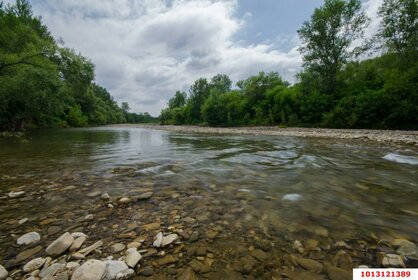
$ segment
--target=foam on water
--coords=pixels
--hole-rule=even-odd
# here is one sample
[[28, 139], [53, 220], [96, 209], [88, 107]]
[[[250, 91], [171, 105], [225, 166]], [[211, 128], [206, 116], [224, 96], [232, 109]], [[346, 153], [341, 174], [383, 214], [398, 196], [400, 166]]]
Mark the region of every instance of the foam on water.
[[400, 163], [402, 163], [414, 165], [418, 165], [418, 158], [414, 156], [409, 156], [401, 155], [393, 153], [388, 153], [382, 158], [384, 159], [395, 162]]
[[282, 200], [292, 201], [296, 201], [301, 200], [302, 196], [302, 195], [294, 193], [290, 193], [292, 194], [287, 194], [283, 196]]

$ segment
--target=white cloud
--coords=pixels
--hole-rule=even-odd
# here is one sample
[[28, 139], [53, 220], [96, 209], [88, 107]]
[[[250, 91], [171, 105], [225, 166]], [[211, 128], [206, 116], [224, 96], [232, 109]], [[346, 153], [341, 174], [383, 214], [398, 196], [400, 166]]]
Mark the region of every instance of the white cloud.
[[68, 46], [90, 58], [96, 66], [96, 81], [106, 87], [118, 102], [128, 101], [133, 111], [142, 112], [147, 111], [157, 116], [168, 100], [178, 89], [187, 90], [193, 81], [200, 77], [210, 77], [218, 73], [225, 73], [235, 81], [246, 78], [261, 71], [277, 71], [287, 79], [292, 79], [300, 64], [300, 56], [294, 47], [288, 52], [283, 52], [273, 49], [272, 45], [262, 44], [247, 45], [233, 40], [237, 32], [244, 27], [250, 16], [246, 15], [241, 19], [236, 17], [238, 1], [230, 0], [199, 0], [195, 1], [177, 0], [172, 1], [156, 0], [137, 1], [131, 0], [61, 0], [32, 0], [32, 4], [36, 14], [40, 14], [55, 37], [61, 37]]

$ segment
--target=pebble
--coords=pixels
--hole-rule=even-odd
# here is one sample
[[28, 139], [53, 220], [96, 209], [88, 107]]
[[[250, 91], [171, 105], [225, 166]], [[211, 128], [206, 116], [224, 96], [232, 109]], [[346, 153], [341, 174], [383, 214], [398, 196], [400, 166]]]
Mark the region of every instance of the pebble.
[[40, 257], [32, 260], [26, 264], [25, 264], [23, 268], [23, 272], [28, 273], [41, 268], [45, 263], [46, 259], [41, 257]]
[[105, 260], [106, 268], [106, 269], [103, 280], [111, 280], [116, 279], [116, 276], [120, 273], [124, 274], [129, 268], [125, 262], [121, 261], [107, 260], [106, 262]]
[[17, 222], [21, 225], [27, 222], [28, 220], [28, 218], [24, 218], [20, 220]]
[[148, 266], [144, 267], [144, 268], [140, 274], [144, 276], [151, 276], [154, 272], [153, 267], [151, 266]]
[[332, 265], [325, 264], [324, 267], [324, 269], [326, 273], [330, 280], [353, 280], [352, 271], [348, 271], [343, 269], [331, 266]]
[[297, 263], [303, 268], [314, 272], [316, 273], [320, 273], [323, 269], [323, 265], [317, 261], [311, 259], [303, 258], [296, 258]]
[[129, 248], [126, 252], [125, 262], [126, 262], [128, 266], [134, 268], [137, 264], [142, 258], [141, 254], [138, 252], [136, 248]]
[[16, 191], [12, 191], [8, 194], [9, 198], [17, 198], [22, 197], [25, 193], [25, 191], [20, 191], [14, 192]]
[[78, 253], [83, 255], [86, 256], [92, 252], [93, 251], [97, 249], [104, 244], [103, 243], [101, 240], [95, 243], [90, 246], [80, 250]]
[[30, 232], [23, 235], [17, 239], [17, 244], [20, 245], [28, 245], [36, 243], [40, 241], [41, 237], [39, 233], [35, 232]]
[[87, 238], [88, 236], [82, 232], [74, 232], [70, 234], [75, 238], [82, 237], [83, 237]]
[[258, 260], [262, 262], [268, 258], [267, 254], [261, 250], [259, 249], [255, 249], [255, 250], [251, 252], [251, 255]]
[[37, 246], [37, 247], [32, 248], [24, 251], [18, 254], [15, 259], [15, 263], [18, 263], [25, 260], [38, 253], [42, 250], [42, 248], [41, 246]]
[[0, 264], [0, 280], [4, 280], [6, 279], [8, 275], [8, 271]]
[[124, 250], [126, 246], [124, 244], [120, 243], [115, 243], [110, 246], [109, 251], [111, 253], [118, 253]]
[[101, 195], [101, 199], [104, 200], [109, 200], [110, 199], [110, 195], [108, 193], [104, 193]]
[[198, 279], [194, 271], [191, 267], [187, 267], [189, 268], [184, 269], [182, 273], [181, 273], [177, 279], [178, 280], [198, 280]]
[[402, 256], [394, 254], [387, 254], [380, 252], [379, 252], [377, 256], [377, 258], [379, 265], [384, 267], [399, 268], [404, 268], [406, 267]]
[[74, 274], [72, 275], [71, 280], [101, 280], [103, 277], [106, 271], [106, 263], [98, 260], [92, 259], [91, 260], [87, 260], [85, 263], [75, 270]]
[[77, 238], [76, 238], [70, 247], [69, 250], [71, 252], [79, 250], [84, 242], [85, 242], [86, 238], [87, 237], [81, 236]]
[[39, 275], [40, 278], [46, 278], [54, 276], [57, 272], [65, 267], [65, 264], [57, 263], [55, 263], [47, 267], [44, 267], [41, 271]]
[[353, 262], [351, 256], [346, 252], [342, 250], [340, 250], [334, 257], [332, 260], [333, 265], [340, 268], [351, 271], [353, 268]]
[[59, 255], [64, 252], [71, 246], [74, 241], [74, 238], [70, 233], [66, 232], [47, 247], [46, 252], [49, 255], [54, 256]]
[[304, 251], [303, 245], [302, 244], [299, 240], [295, 240], [293, 245], [293, 249], [302, 254]]
[[140, 244], [142, 243], [138, 242], [135, 241], [130, 243], [127, 245], [127, 248], [138, 248], [142, 245]]
[[151, 198], [153, 196], [153, 192], [146, 192], [142, 194], [141, 194], [136, 197], [138, 201], [139, 200], [145, 200]]
[[121, 204], [126, 204], [130, 202], [131, 201], [130, 198], [126, 197], [123, 197], [121, 198], [117, 201]]

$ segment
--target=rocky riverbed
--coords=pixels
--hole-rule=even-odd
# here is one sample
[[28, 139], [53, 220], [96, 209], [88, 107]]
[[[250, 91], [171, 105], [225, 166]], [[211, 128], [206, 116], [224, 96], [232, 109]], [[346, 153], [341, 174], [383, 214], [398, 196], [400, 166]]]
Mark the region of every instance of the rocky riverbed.
[[368, 141], [380, 143], [400, 145], [406, 145], [418, 146], [418, 131], [404, 130], [380, 130], [358, 129], [339, 129], [317, 128], [299, 128], [295, 127], [289, 128], [283, 128], [275, 126], [236, 127], [226, 128], [198, 126], [194, 126], [152, 125], [138, 125], [127, 124], [123, 125], [110, 125], [114, 127], [137, 127], [153, 129], [157, 129], [178, 132], [196, 133], [219, 134], [257, 135], [280, 136], [301, 137], [320, 138], [343, 139]]
[[[2, 217], [0, 252], [0, 279], [54, 279], [58, 280], [143, 279], [328, 279], [335, 280], [352, 279], [352, 267], [418, 267], [417, 247], [413, 242], [401, 238], [383, 239], [374, 235], [358, 237], [353, 233], [348, 233], [344, 236], [332, 236], [325, 227], [318, 225], [302, 229], [277, 228], [265, 217], [261, 217], [257, 226], [249, 222], [250, 216], [240, 202], [230, 204], [217, 198], [219, 190], [215, 185], [208, 191], [193, 187], [185, 189], [167, 188], [156, 191], [152, 186], [124, 195], [115, 196], [91, 190], [91, 186], [65, 185], [65, 181], [49, 182], [45, 180], [35, 187], [16, 188], [1, 197], [1, 214], [8, 208], [18, 208], [19, 204], [39, 201], [48, 196], [57, 196], [67, 192], [76, 197], [81, 195], [90, 198], [84, 206], [70, 201], [68, 207], [50, 209], [49, 214], [39, 218], [29, 212], [24, 216]], [[121, 176], [130, 176], [130, 169], [115, 169], [111, 171]], [[242, 202], [251, 200], [248, 193], [239, 193]]]

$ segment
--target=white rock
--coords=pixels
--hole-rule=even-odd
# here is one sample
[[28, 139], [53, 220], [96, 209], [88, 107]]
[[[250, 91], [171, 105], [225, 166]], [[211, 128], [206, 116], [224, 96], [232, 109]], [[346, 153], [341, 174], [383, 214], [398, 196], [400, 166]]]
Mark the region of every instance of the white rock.
[[104, 193], [101, 195], [101, 199], [105, 200], [109, 200], [110, 199], [110, 195], [108, 193]]
[[135, 271], [133, 269], [129, 269], [123, 273], [118, 273], [116, 277], [116, 280], [120, 280], [129, 279], [135, 274]]
[[161, 247], [163, 237], [163, 233], [161, 232], [159, 232], [155, 237], [155, 241], [153, 242], [153, 246], [156, 247]]
[[80, 268], [80, 264], [76, 262], [68, 262], [65, 267], [67, 269], [65, 270], [73, 271], [77, 269], [79, 266]]
[[99, 248], [99, 247], [103, 245], [103, 243], [101, 240], [97, 242], [88, 247], [82, 249], [77, 253], [84, 254], [82, 255], [87, 256], [89, 254], [93, 251]]
[[119, 203], [123, 204], [128, 203], [131, 201], [130, 198], [126, 197], [121, 198], [119, 199]]
[[40, 278], [46, 278], [54, 276], [58, 271], [63, 269], [65, 266], [65, 264], [58, 263], [54, 263], [47, 267], [45, 267], [41, 270], [40, 275], [39, 273]]
[[24, 218], [18, 221], [20, 222], [17, 222], [21, 225], [27, 222], [28, 220], [28, 218]]
[[74, 238], [70, 233], [66, 232], [56, 240], [47, 247], [46, 252], [48, 255], [55, 256], [60, 254], [64, 252], [71, 246], [74, 241]]
[[403, 260], [402, 256], [394, 254], [388, 254], [380, 253], [378, 256], [378, 262], [381, 266], [385, 267], [398, 268], [404, 268], [406, 267]]
[[101, 280], [103, 277], [106, 270], [106, 265], [104, 262], [97, 260], [92, 259], [87, 261], [82, 265], [78, 268], [76, 269], [71, 278], [71, 280]]
[[23, 270], [26, 273], [28, 273], [41, 268], [44, 264], [46, 260], [45, 258], [39, 257], [40, 258], [36, 258], [30, 261], [24, 265]]
[[30, 232], [23, 235], [17, 239], [17, 244], [20, 245], [27, 245], [36, 243], [40, 241], [41, 237], [38, 232]]
[[125, 249], [126, 246], [124, 244], [120, 243], [116, 243], [111, 245], [109, 251], [112, 253], [118, 253]]
[[7, 195], [11, 198], [17, 198], [23, 196], [25, 193], [25, 191], [18, 191], [16, 192], [12, 191]]
[[161, 245], [162, 247], [166, 246], [170, 244], [176, 240], [178, 239], [178, 235], [176, 234], [169, 234], [171, 235], [164, 236], [162, 240]]
[[75, 238], [82, 237], [88, 238], [88, 236], [82, 232], [74, 232], [70, 234]]
[[122, 274], [123, 275], [129, 268], [125, 262], [121, 261], [107, 260], [106, 262], [105, 260], [106, 267], [106, 271], [103, 280], [114, 280], [118, 274]]
[[93, 214], [89, 214], [85, 216], [84, 219], [84, 220], [89, 221], [94, 219], [94, 215]]
[[72, 244], [69, 249], [70, 252], [75, 251], [81, 248], [82, 244], [85, 242], [86, 238], [87, 237], [81, 236], [77, 238], [76, 238]]
[[4, 280], [6, 279], [8, 275], [8, 271], [1, 265], [0, 266], [0, 280]]
[[141, 254], [138, 252], [136, 248], [129, 248], [126, 252], [125, 262], [126, 262], [128, 266], [134, 268], [137, 264], [142, 258]]

